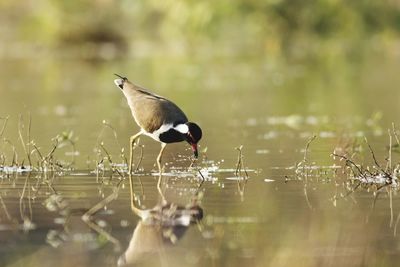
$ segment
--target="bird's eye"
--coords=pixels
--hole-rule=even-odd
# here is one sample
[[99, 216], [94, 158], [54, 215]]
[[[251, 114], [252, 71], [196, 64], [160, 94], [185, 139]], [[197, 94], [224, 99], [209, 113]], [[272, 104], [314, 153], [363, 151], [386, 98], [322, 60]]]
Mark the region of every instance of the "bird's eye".
[[195, 139], [194, 138], [190, 132], [187, 133], [187, 134], [192, 142], [195, 143]]

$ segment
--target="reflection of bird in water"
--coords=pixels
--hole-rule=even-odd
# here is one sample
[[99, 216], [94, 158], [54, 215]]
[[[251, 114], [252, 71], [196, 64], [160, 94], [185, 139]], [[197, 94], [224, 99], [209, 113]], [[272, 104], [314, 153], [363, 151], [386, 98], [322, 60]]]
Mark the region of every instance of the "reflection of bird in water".
[[191, 145], [196, 159], [198, 155], [197, 144], [202, 136], [201, 128], [193, 122], [189, 122], [185, 114], [177, 105], [163, 97], [154, 94], [145, 89], [131, 83], [127, 78], [116, 74], [120, 78], [113, 81], [122, 91], [127, 99], [130, 108], [135, 121], [139, 125], [141, 129], [137, 134], [131, 137], [130, 142], [130, 154], [129, 173], [131, 173], [132, 163], [132, 148], [137, 138], [144, 134], [149, 136], [161, 143], [161, 149], [157, 158], [157, 165], [161, 173], [161, 158], [166, 145], [172, 143], [186, 141]]
[[[162, 205], [159, 205], [150, 210], [143, 210], [138, 214], [141, 218], [134, 231], [128, 247], [122, 256], [118, 259], [118, 266], [127, 266], [136, 264], [149, 259], [154, 259], [163, 261], [165, 248], [169, 245], [173, 245], [183, 236], [190, 225], [199, 222], [203, 216], [203, 211], [201, 207], [196, 204], [194, 204], [188, 207], [179, 206], [172, 203]], [[159, 256], [159, 258], [152, 258], [155, 254]]]

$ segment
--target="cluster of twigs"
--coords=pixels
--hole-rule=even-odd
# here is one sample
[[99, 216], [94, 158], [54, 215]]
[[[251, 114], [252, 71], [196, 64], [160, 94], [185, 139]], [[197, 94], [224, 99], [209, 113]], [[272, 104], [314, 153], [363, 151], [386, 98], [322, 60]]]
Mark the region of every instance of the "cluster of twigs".
[[[399, 186], [400, 164], [398, 163], [393, 166], [392, 152], [395, 147], [399, 147], [400, 143], [394, 123], [391, 129], [388, 130], [389, 141], [388, 154], [385, 159], [386, 163], [385, 167], [380, 164], [371, 146], [366, 138], [364, 138], [365, 144], [367, 145], [373, 161], [373, 165], [371, 167], [356, 163], [356, 162], [353, 158], [355, 154], [352, 155], [332, 153], [333, 157], [345, 162], [345, 166], [348, 170], [347, 175], [347, 181], [350, 186], [347, 194], [342, 197], [346, 197], [361, 187], [373, 192], [374, 196], [371, 211], [374, 210], [377, 199], [382, 192], [386, 192], [389, 198], [390, 220], [389, 226], [394, 229], [394, 235], [396, 235], [398, 223], [400, 222], [400, 211], [397, 217], [396, 222], [394, 222], [393, 199], [393, 193], [399, 190]], [[393, 136], [394, 136], [396, 141], [395, 145], [392, 144]], [[334, 203], [336, 203], [337, 197], [335, 194], [334, 199]]]
[[[6, 128], [10, 117], [0, 118], [3, 123], [0, 127], [0, 178], [12, 179], [13, 183], [17, 183], [20, 177], [23, 176], [23, 184], [22, 189], [19, 193], [19, 212], [20, 216], [14, 216], [9, 212], [6, 204], [0, 195], [0, 202], [5, 215], [8, 220], [15, 229], [21, 229], [25, 231], [29, 231], [35, 228], [32, 203], [39, 196], [51, 194], [58, 195], [53, 185], [56, 176], [64, 175], [65, 171], [71, 170], [77, 153], [75, 145], [75, 139], [72, 132], [65, 132], [57, 136], [52, 139], [53, 144], [48, 152], [43, 152], [43, 150], [33, 139], [31, 135], [32, 123], [30, 114], [28, 114], [28, 119], [26, 124], [22, 115], [19, 116], [18, 125], [18, 138], [24, 154], [18, 154], [17, 146], [5, 137]], [[56, 156], [57, 151], [61, 150], [64, 146], [70, 149], [71, 160], [69, 162], [58, 160]], [[6, 151], [11, 148], [12, 152], [12, 156], [8, 159]], [[7, 193], [2, 191], [0, 194]]]
[[[52, 139], [53, 143], [52, 147], [49, 152], [45, 153], [42, 150], [31, 137], [32, 120], [29, 113], [27, 125], [25, 123], [22, 115], [19, 116], [18, 127], [18, 137], [25, 155], [23, 156], [18, 155], [16, 146], [8, 139], [4, 137], [3, 138], [9, 118], [10, 117], [0, 118], [3, 122], [0, 132], [1, 146], [3, 152], [6, 145], [12, 149], [12, 155], [11, 160], [8, 159], [6, 153], [0, 152], [0, 172], [6, 173], [6, 174], [18, 172], [49, 172], [58, 171], [60, 172], [70, 170], [74, 163], [76, 152], [75, 139], [72, 132], [63, 132], [62, 134], [58, 135]], [[71, 146], [71, 162], [63, 162], [57, 159], [55, 156], [56, 151], [66, 146]], [[34, 161], [34, 157], [36, 157], [36, 161]]]
[[349, 171], [348, 176], [349, 180], [355, 182], [355, 185], [351, 191], [351, 192], [355, 191], [358, 187], [362, 186], [369, 189], [373, 188], [378, 191], [385, 187], [397, 188], [398, 184], [398, 175], [400, 171], [400, 164], [396, 164], [393, 168], [392, 159], [392, 152], [393, 148], [392, 141], [392, 133], [395, 137], [397, 142], [396, 146], [400, 145], [399, 141], [394, 124], [393, 125], [393, 130], [388, 130], [389, 140], [388, 155], [386, 159], [386, 166], [384, 167], [380, 164], [371, 146], [366, 138], [364, 138], [365, 143], [368, 148], [374, 163], [372, 167], [366, 166], [361, 165], [363, 164], [357, 164], [353, 158], [355, 154], [348, 156], [347, 153], [341, 154], [335, 153], [337, 152], [331, 153], [334, 159], [338, 158], [340, 160], [345, 162], [345, 166]]
[[[340, 154], [336, 152], [332, 153], [333, 158], [345, 162], [345, 166], [341, 167], [335, 164], [328, 167], [333, 171], [332, 175], [328, 175], [327, 171], [322, 166], [318, 166], [314, 163], [310, 163], [308, 157], [309, 149], [312, 142], [316, 139], [315, 135], [309, 138], [304, 150], [303, 160], [295, 165], [295, 179], [304, 183], [304, 195], [308, 206], [312, 210], [312, 206], [308, 194], [309, 179], [320, 176], [321, 173], [325, 173], [329, 179], [335, 179], [338, 169], [342, 168], [345, 179], [344, 184], [347, 192], [345, 194], [341, 194], [341, 197], [346, 197], [357, 190], [360, 186], [369, 190], [373, 188], [378, 191], [385, 187], [397, 187], [397, 175], [400, 171], [400, 165], [398, 164], [392, 169], [392, 135], [393, 133], [399, 146], [398, 139], [394, 125], [392, 131], [389, 131], [389, 153], [387, 159], [387, 163], [384, 169], [379, 163], [372, 148], [365, 137], [364, 140], [372, 156], [374, 164], [372, 167], [357, 164], [353, 158], [357, 155], [354, 144], [350, 150]], [[337, 191], [332, 199], [335, 206], [339, 198]], [[287, 181], [291, 179], [286, 175]], [[338, 181], [335, 180], [336, 185]]]
[[[389, 141], [388, 154], [385, 160], [385, 164], [381, 164], [378, 160], [373, 149], [366, 138], [364, 136], [364, 142], [371, 156], [373, 162], [372, 166], [357, 163], [356, 157], [361, 150], [353, 141], [353, 146], [348, 147], [339, 154], [337, 148], [331, 155], [333, 159], [345, 163], [342, 167], [335, 164], [331, 166], [334, 171], [332, 179], [336, 178], [340, 179], [344, 177], [344, 181], [335, 180], [335, 185], [343, 184], [346, 193], [339, 194], [336, 192], [332, 199], [334, 206], [337, 206], [337, 200], [341, 198], [346, 198], [359, 189], [364, 189], [374, 194], [372, 209], [373, 210], [376, 202], [380, 194], [384, 192], [388, 195], [390, 212], [390, 227], [394, 229], [394, 233], [396, 236], [397, 227], [400, 221], [400, 211], [395, 221], [394, 219], [393, 202], [393, 193], [400, 190], [399, 183], [400, 167], [400, 163], [393, 163], [392, 151], [400, 146], [399, 138], [394, 123], [388, 131]], [[297, 164], [295, 169], [296, 179], [304, 182], [304, 193], [308, 207], [312, 210], [312, 206], [309, 199], [307, 191], [311, 173], [317, 166], [310, 165], [308, 158], [308, 153], [311, 143], [317, 138], [313, 135], [307, 142], [304, 152], [303, 160]], [[339, 168], [342, 170], [342, 175], [336, 176]], [[395, 144], [392, 143], [394, 138]]]

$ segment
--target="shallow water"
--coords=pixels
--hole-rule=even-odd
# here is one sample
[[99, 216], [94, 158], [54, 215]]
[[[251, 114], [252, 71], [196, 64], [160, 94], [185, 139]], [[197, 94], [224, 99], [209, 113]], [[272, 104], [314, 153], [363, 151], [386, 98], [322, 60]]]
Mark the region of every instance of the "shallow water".
[[[140, 266], [394, 266], [399, 260], [399, 237], [394, 235], [396, 219], [400, 210], [396, 189], [392, 193], [392, 224], [388, 188], [382, 188], [374, 206], [373, 188], [365, 186], [351, 192], [354, 185], [343, 172], [343, 162], [330, 156], [334, 150], [339, 154], [354, 145], [358, 150], [355, 161], [366, 166], [373, 166], [373, 160], [363, 140], [366, 135], [381, 165], [386, 165], [388, 138], [387, 129], [392, 127], [392, 122], [398, 124], [399, 100], [397, 63], [389, 59], [372, 59], [360, 65], [350, 65], [334, 73], [305, 66], [271, 67], [255, 59], [249, 60], [226, 59], [207, 66], [199, 60], [170, 62], [170, 68], [162, 71], [151, 67], [159, 61], [138, 60], [133, 63], [124, 62], [116, 64], [50, 60], [13, 60], [5, 62], [6, 68], [0, 79], [1, 106], [0, 117], [10, 116], [3, 135], [9, 142], [2, 141], [0, 147], [6, 167], [12, 164], [12, 142], [16, 146], [17, 162], [21, 162], [24, 154], [18, 135], [18, 115], [23, 114], [23, 134], [26, 139], [29, 113], [32, 119], [30, 137], [45, 156], [52, 149], [53, 137], [63, 132], [75, 143], [75, 150], [67, 141], [52, 154], [65, 166], [74, 161], [70, 170], [21, 172], [12, 169], [0, 171], [0, 266], [115, 266], [128, 247], [135, 229], [138, 242], [132, 254]], [[189, 169], [190, 148], [184, 143], [168, 146], [164, 157], [165, 171], [162, 181], [162, 191], [168, 202], [186, 206], [196, 201], [203, 210], [203, 220], [185, 226], [183, 233], [173, 245], [163, 240], [162, 222], [143, 224], [130, 208], [129, 180], [123, 169], [112, 173], [106, 158], [103, 171], [95, 166], [107, 154], [98, 146], [101, 142], [118, 168], [124, 167], [120, 154], [121, 147], [125, 147], [125, 157], [129, 136], [137, 131], [122, 94], [113, 84], [113, 72], [121, 72], [141, 84], [175, 101], [191, 118], [202, 126], [204, 135], [201, 145], [201, 157], [195, 168]], [[155, 169], [155, 159], [160, 145], [143, 136], [144, 156], [139, 172], [133, 176], [136, 205], [143, 209], [151, 209], [162, 201], [157, 186], [158, 175]], [[117, 197], [90, 218], [120, 243], [120, 248], [87, 225], [80, 217], [96, 204], [109, 196], [119, 186]], [[239, 151], [234, 149], [243, 144], [244, 167], [249, 177], [234, 175]], [[310, 143], [306, 160], [302, 163], [307, 142], [314, 134], [318, 137]], [[16, 70], [24, 74], [18, 79], [9, 79]], [[38, 155], [32, 153], [33, 166], [37, 169]], [[117, 134], [117, 140], [112, 129], [104, 125], [103, 121], [111, 125]], [[393, 152], [393, 166], [397, 161], [398, 154]], [[198, 169], [206, 179], [202, 184]], [[135, 163], [140, 153], [138, 148], [135, 153]], [[147, 253], [136, 252], [147, 248]], [[192, 71], [180, 72], [191, 67]]]

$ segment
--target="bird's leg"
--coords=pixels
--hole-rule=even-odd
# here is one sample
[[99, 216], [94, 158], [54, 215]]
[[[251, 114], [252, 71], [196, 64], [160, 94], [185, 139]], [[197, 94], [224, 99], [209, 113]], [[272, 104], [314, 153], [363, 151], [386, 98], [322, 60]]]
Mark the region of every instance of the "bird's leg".
[[158, 156], [157, 157], [157, 163], [160, 175], [162, 172], [161, 163], [162, 155], [164, 151], [167, 144], [165, 143], [161, 143], [161, 149]]
[[157, 186], [158, 191], [162, 199], [162, 203], [165, 204], [166, 202], [165, 197], [163, 193], [161, 188], [162, 174], [162, 170], [161, 163], [162, 155], [164, 151], [167, 144], [165, 143], [161, 143], [161, 149], [157, 158], [157, 163], [159, 171], [159, 177], [158, 181]]
[[161, 204], [166, 206], [167, 202], [162, 189], [161, 186], [162, 178], [162, 174], [160, 171], [157, 185], [157, 189], [159, 193], [159, 194], [161, 197]]
[[132, 173], [133, 155], [133, 146], [135, 142], [135, 140], [143, 133], [141, 132], [138, 133], [130, 138], [130, 155], [129, 168], [129, 173], [130, 189], [131, 207], [132, 211], [136, 213], [137, 209], [135, 205], [134, 199], [133, 180]]

